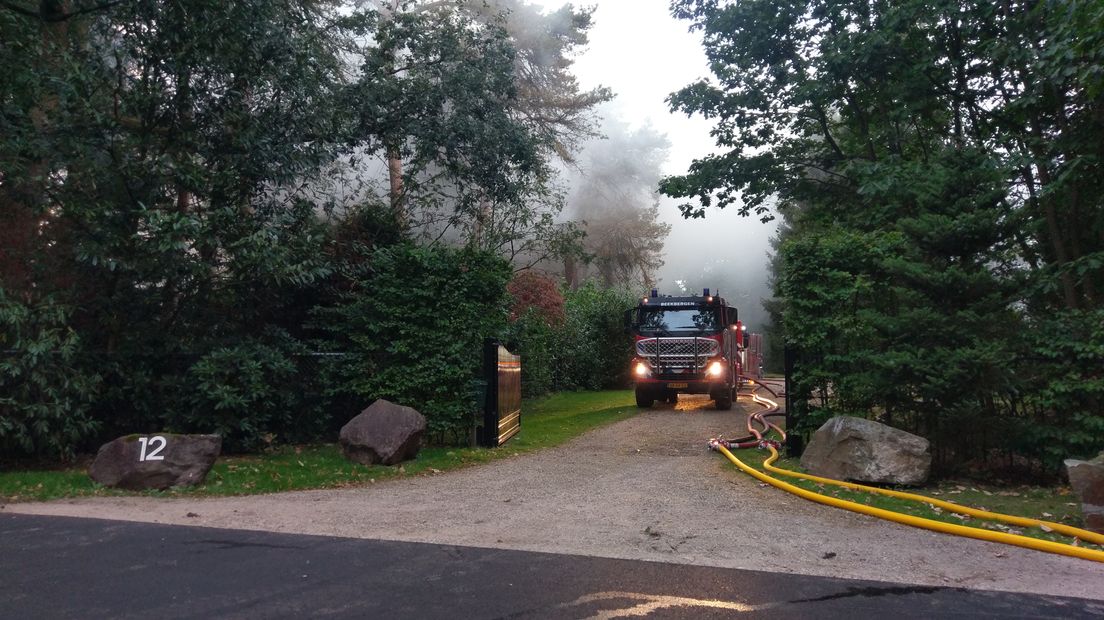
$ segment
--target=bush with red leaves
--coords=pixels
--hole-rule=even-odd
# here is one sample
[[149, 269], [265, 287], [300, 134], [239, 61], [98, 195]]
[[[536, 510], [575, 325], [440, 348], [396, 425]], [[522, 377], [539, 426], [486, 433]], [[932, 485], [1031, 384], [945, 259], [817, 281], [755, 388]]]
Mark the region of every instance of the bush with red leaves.
[[549, 325], [561, 325], [565, 317], [564, 308], [564, 298], [559, 289], [558, 281], [546, 275], [530, 271], [525, 271], [515, 275], [508, 285], [508, 291], [513, 299], [509, 317], [512, 322], [525, 315], [530, 308], [535, 309], [537, 314]]

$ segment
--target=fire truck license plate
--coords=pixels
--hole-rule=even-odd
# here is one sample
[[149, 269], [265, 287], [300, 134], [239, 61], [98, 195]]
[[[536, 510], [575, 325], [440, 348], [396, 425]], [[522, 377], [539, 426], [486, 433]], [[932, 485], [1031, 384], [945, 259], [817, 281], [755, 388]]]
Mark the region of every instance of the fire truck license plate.
[[688, 384], [684, 382], [676, 382], [674, 383], [669, 383], [667, 384], [667, 388], [687, 388]]

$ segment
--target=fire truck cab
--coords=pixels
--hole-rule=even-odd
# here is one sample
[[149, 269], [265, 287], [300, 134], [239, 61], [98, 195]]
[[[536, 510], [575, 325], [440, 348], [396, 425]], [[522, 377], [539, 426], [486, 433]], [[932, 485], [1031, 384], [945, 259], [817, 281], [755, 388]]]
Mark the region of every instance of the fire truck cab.
[[709, 394], [717, 409], [726, 410], [731, 408], [743, 375], [741, 353], [746, 344], [746, 329], [738, 319], [737, 309], [706, 288], [701, 296], [661, 296], [655, 289], [634, 308], [625, 312], [626, 330], [632, 335], [634, 357], [631, 363], [631, 373], [634, 379], [636, 400], [638, 407], [650, 407], [655, 401], [676, 402], [678, 393]]

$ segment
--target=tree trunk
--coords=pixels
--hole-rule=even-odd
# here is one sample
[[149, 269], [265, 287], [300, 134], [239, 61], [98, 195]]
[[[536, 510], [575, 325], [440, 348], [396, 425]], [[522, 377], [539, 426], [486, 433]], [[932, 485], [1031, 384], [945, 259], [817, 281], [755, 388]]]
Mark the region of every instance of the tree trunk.
[[395, 222], [401, 230], [406, 231], [409, 225], [407, 212], [405, 206], [402, 164], [400, 152], [397, 145], [392, 145], [387, 147], [387, 164], [390, 190], [389, 194], [391, 211]]
[[478, 212], [477, 212], [473, 229], [469, 242], [472, 247], [479, 248], [483, 248], [485, 230], [493, 215], [491, 203], [484, 192], [480, 197]]
[[564, 256], [564, 276], [566, 283], [571, 290], [577, 289], [579, 284], [579, 279], [577, 259], [575, 256], [569, 254]]
[[[1054, 253], [1055, 261], [1058, 267], [1066, 265], [1070, 259], [1062, 232], [1056, 205], [1052, 196], [1043, 195], [1039, 198], [1043, 211], [1044, 218], [1051, 247]], [[1068, 309], [1076, 309], [1080, 306], [1076, 286], [1072, 276], [1069, 272], [1063, 272], [1060, 277], [1064, 303]], [[1038, 161], [1035, 166], [1038, 178], [1042, 187], [1047, 187], [1052, 181], [1048, 168], [1044, 162]]]
[[[50, 162], [42, 156], [27, 163], [22, 173], [13, 175], [10, 170], [0, 171], [0, 176], [9, 177], [7, 183], [0, 186], [0, 285], [27, 298], [31, 297], [37, 287], [40, 291], [52, 289], [36, 282], [35, 263], [43, 261], [44, 242], [51, 219], [45, 207]], [[58, 18], [69, 13], [71, 8], [69, 0], [41, 0], [38, 7], [42, 48], [42, 63], [38, 68], [44, 79], [49, 79], [54, 70], [64, 64], [63, 56], [68, 44], [70, 21]], [[29, 117], [35, 131], [41, 136], [50, 133], [51, 116], [57, 109], [59, 101], [57, 96], [48, 91], [29, 111]]]

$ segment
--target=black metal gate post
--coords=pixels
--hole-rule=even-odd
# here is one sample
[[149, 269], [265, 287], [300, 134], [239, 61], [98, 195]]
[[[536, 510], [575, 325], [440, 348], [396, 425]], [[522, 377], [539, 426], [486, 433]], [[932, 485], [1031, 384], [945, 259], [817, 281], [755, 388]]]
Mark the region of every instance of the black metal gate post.
[[789, 346], [784, 346], [785, 392], [785, 417], [786, 439], [786, 450], [789, 457], [800, 457], [803, 451], [803, 439], [797, 428], [799, 421], [802, 412], [795, 411], [795, 399], [792, 395], [794, 386], [792, 380], [797, 354], [795, 350]]
[[494, 447], [490, 435], [492, 435], [491, 429], [497, 426], [497, 356], [498, 340], [489, 338], [484, 340], [482, 366], [485, 385], [484, 400], [482, 404], [483, 416], [482, 424], [476, 436], [480, 446]]

